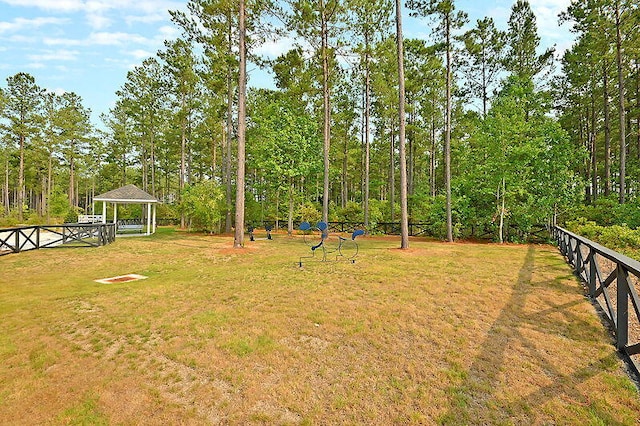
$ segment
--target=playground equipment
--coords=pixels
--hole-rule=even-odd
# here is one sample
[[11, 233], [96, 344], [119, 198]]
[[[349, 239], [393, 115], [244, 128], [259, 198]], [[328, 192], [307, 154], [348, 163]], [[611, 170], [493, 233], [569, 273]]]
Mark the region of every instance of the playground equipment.
[[[346, 238], [340, 235], [330, 235], [327, 223], [321, 221], [313, 228], [308, 221], [301, 223], [299, 229], [304, 231], [303, 238], [306, 245], [310, 247], [312, 253], [311, 256], [301, 256], [299, 260], [299, 266], [302, 267], [303, 263], [303, 259], [316, 259], [323, 262], [345, 260], [355, 264], [355, 259], [359, 251], [358, 245], [355, 238], [365, 234], [364, 230], [356, 230], [351, 234], [351, 238]], [[318, 237], [320, 241], [310, 241], [307, 237], [312, 234], [316, 240]], [[335, 259], [329, 260], [328, 255], [335, 254]], [[320, 249], [321, 254], [316, 258], [316, 254]]]
[[267, 233], [265, 238], [255, 238], [255, 237], [254, 233], [255, 229], [251, 224], [248, 228], [249, 235], [250, 237], [250, 241], [263, 240], [272, 240], [272, 236], [271, 234], [272, 228], [269, 224], [265, 226], [266, 233]]

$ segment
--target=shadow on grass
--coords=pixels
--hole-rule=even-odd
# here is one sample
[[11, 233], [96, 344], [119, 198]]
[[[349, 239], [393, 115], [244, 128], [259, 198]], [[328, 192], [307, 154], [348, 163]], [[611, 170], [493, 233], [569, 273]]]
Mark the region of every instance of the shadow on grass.
[[[522, 334], [520, 327], [525, 326], [548, 335], [550, 332], [549, 325], [542, 322], [550, 316], [560, 314], [565, 316], [567, 324], [578, 327], [593, 327], [567, 309], [582, 302], [578, 300], [563, 304], [555, 304], [549, 300], [543, 300], [550, 308], [530, 314], [524, 312], [527, 297], [531, 291], [532, 274], [535, 264], [535, 246], [530, 245], [511, 296], [487, 333], [487, 337], [480, 346], [480, 352], [471, 365], [468, 371], [459, 371], [457, 376], [462, 382], [448, 389], [451, 401], [448, 411], [438, 419], [438, 424], [483, 424], [516, 420], [510, 417], [509, 412], [520, 413], [532, 412], [542, 409], [545, 402], [558, 398], [575, 405], [584, 407], [596, 418], [610, 421], [616, 423], [607, 413], [596, 406], [574, 386], [567, 385], [567, 380], [579, 384], [598, 374], [603, 370], [615, 369], [619, 360], [614, 352], [568, 374], [557, 366], [545, 361], [550, 356], [540, 349], [532, 339]], [[519, 345], [528, 353], [536, 368], [544, 372], [546, 376], [551, 378], [551, 383], [540, 387], [521, 397], [508, 401], [500, 400], [500, 396], [495, 393], [497, 389], [504, 389], [504, 376], [508, 352]], [[587, 340], [573, 334], [569, 337], [573, 340]], [[566, 292], [569, 288], [558, 288], [559, 291]], [[572, 353], [565, 353], [566, 357], [571, 357]], [[518, 374], [528, 374], [529, 372], [522, 371]]]

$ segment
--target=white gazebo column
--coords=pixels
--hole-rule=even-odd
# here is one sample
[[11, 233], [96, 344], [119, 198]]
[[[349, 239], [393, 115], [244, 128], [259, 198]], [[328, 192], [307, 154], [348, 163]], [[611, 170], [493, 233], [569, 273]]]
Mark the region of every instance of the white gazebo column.
[[147, 224], [146, 235], [150, 235], [151, 231], [151, 219], [152, 221], [151, 214], [151, 203], [147, 203]]
[[114, 213], [114, 220], [113, 218], [114, 223], [116, 226], [116, 231], [117, 229], [117, 203], [113, 203]]
[[152, 233], [155, 233], [156, 231], [156, 216], [157, 204], [154, 203], [153, 206], [153, 212], [152, 229]]
[[103, 201], [102, 203], [103, 207], [102, 212], [102, 223], [105, 224], [106, 224], [107, 211], [106, 202], [107, 201]]

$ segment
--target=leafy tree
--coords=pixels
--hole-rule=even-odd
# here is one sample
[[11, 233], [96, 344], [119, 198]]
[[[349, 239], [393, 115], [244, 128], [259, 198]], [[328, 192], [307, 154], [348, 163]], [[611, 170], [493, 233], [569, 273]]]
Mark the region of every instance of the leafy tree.
[[539, 74], [546, 69], [549, 70], [553, 62], [554, 48], [548, 48], [543, 54], [539, 55], [536, 53], [540, 43], [540, 38], [537, 33], [536, 17], [531, 9], [530, 4], [528, 0], [517, 0], [512, 7], [508, 25], [508, 31], [507, 35], [508, 43], [508, 47], [505, 62], [506, 70], [523, 79], [534, 78]]
[[224, 194], [222, 188], [212, 181], [203, 181], [192, 185], [185, 186], [181, 199], [181, 206], [184, 213], [189, 219], [190, 226], [197, 229], [206, 230], [212, 233], [220, 228], [220, 223], [223, 218], [224, 206]]
[[[195, 67], [197, 63], [192, 51], [192, 46], [184, 40], [178, 39], [171, 42], [166, 42], [164, 51], [159, 52], [159, 56], [164, 60], [164, 69], [172, 98], [176, 118], [178, 122], [180, 146], [180, 161], [179, 188], [180, 194], [186, 183], [192, 180], [192, 166], [189, 153], [190, 131], [192, 127], [192, 118], [196, 105], [196, 101], [199, 95], [198, 80]], [[155, 150], [154, 148], [152, 161], [155, 165]], [[181, 226], [184, 227], [184, 217], [181, 217]]]
[[482, 115], [486, 117], [490, 92], [498, 80], [503, 67], [504, 55], [507, 38], [505, 33], [497, 29], [492, 18], [477, 19], [476, 27], [466, 32], [463, 37], [464, 45], [464, 59], [462, 65], [472, 94], [482, 100]]
[[[331, 127], [331, 92], [333, 76], [335, 48], [339, 43], [336, 39], [338, 36], [339, 28], [337, 24], [342, 18], [344, 11], [344, 5], [342, 0], [321, 0], [317, 1], [301, 0], [290, 0], [289, 3], [292, 9], [289, 24], [299, 35], [303, 37], [313, 46], [318, 46], [322, 75], [322, 83], [323, 139], [324, 178], [323, 183], [323, 220], [328, 222], [329, 208]], [[332, 47], [331, 41], [335, 42]]]
[[5, 106], [2, 112], [2, 117], [6, 120], [6, 124], [2, 123], [0, 127], [9, 139], [18, 144], [19, 160], [17, 191], [17, 198], [18, 220], [22, 222], [25, 202], [25, 152], [31, 139], [35, 137], [39, 131], [39, 126], [41, 119], [42, 90], [36, 83], [34, 77], [26, 73], [20, 73], [7, 78], [7, 87], [5, 91]]
[[92, 135], [93, 127], [90, 122], [90, 110], [83, 106], [81, 97], [72, 92], [68, 92], [62, 95], [61, 102], [61, 107], [59, 111], [59, 136], [61, 153], [69, 168], [69, 184], [68, 195], [70, 207], [78, 207], [78, 194], [75, 193], [77, 164], [79, 159], [87, 153]]
[[260, 170], [267, 182], [267, 186], [273, 189], [286, 191], [288, 195], [288, 230], [290, 234], [293, 230], [293, 224], [295, 191], [295, 184], [301, 180], [307, 178], [320, 170], [319, 157], [313, 154], [320, 149], [317, 125], [313, 117], [295, 108], [294, 104], [279, 93], [266, 90], [259, 90], [251, 95], [251, 124], [248, 134], [248, 139], [251, 143], [249, 149], [249, 166], [256, 170]]
[[451, 210], [451, 134], [452, 96], [451, 92], [452, 84], [452, 70], [451, 55], [453, 48], [453, 31], [463, 26], [467, 22], [467, 17], [466, 13], [460, 11], [456, 12], [453, 0], [410, 0], [410, 6], [418, 15], [425, 16], [434, 15], [438, 22], [438, 31], [442, 34], [445, 53], [446, 73], [446, 90], [445, 129], [444, 154], [445, 160], [445, 186], [447, 202], [447, 240], [453, 242], [453, 234]]
[[472, 136], [472, 146], [466, 161], [465, 172], [456, 182], [460, 196], [470, 197], [471, 205], [476, 206], [476, 214], [485, 218], [477, 222], [495, 226], [497, 241], [504, 241], [506, 220], [517, 226], [524, 234], [536, 223], [542, 223], [553, 214], [554, 208], [564, 208], [576, 201], [576, 189], [580, 188], [579, 181], [572, 171], [572, 162], [580, 156], [571, 145], [568, 137], [555, 120], [548, 115], [551, 107], [550, 98], [543, 92], [535, 91], [533, 81], [512, 76], [505, 82], [502, 90], [495, 100], [486, 118], [478, 123], [477, 129]]
[[370, 138], [371, 132], [370, 124], [371, 98], [371, 60], [374, 52], [373, 47], [385, 34], [385, 28], [390, 24], [389, 19], [391, 4], [386, 0], [352, 0], [347, 3], [347, 7], [354, 13], [354, 31], [360, 42], [357, 50], [360, 54], [360, 67], [364, 69], [364, 82], [363, 86], [364, 98], [364, 124], [363, 128], [364, 136], [364, 176], [363, 205], [364, 215], [363, 219], [366, 230], [369, 226], [370, 170], [371, 144]]

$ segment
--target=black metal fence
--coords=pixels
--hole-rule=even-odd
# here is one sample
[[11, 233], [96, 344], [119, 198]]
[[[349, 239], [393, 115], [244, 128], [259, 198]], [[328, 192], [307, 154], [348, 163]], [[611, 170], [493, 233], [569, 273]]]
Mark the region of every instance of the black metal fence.
[[637, 290], [640, 280], [640, 262], [609, 249], [560, 227], [552, 227], [552, 234], [557, 241], [560, 252], [566, 257], [567, 261], [574, 269], [576, 274], [585, 282], [589, 295], [596, 306], [600, 308], [606, 321], [612, 330], [615, 340], [616, 349], [627, 356], [638, 375], [640, 364], [636, 355], [640, 355], [640, 301]]
[[0, 256], [13, 253], [44, 248], [63, 247], [96, 247], [108, 244], [114, 241], [116, 236], [114, 224], [78, 224], [44, 225], [0, 229]]

